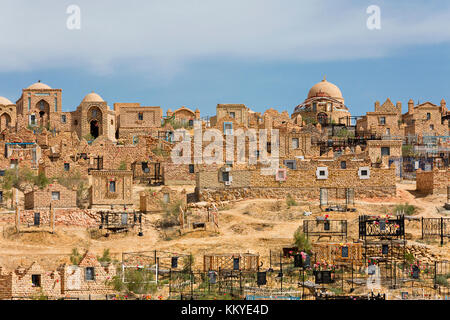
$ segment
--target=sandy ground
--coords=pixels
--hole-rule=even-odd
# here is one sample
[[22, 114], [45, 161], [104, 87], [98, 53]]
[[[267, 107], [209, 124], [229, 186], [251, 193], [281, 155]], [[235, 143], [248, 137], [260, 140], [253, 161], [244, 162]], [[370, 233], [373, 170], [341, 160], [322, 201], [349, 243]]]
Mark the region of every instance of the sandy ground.
[[[150, 215], [142, 237], [138, 237], [136, 232], [112, 235], [108, 238], [91, 239], [86, 229], [71, 227], [56, 227], [56, 235], [43, 232], [25, 233], [10, 236], [7, 232], [9, 226], [4, 225], [0, 226], [0, 266], [10, 269], [36, 261], [50, 268], [54, 268], [63, 262], [67, 262], [72, 248], [88, 249], [99, 255], [107, 248], [115, 258], [120, 260], [122, 252], [162, 250], [180, 253], [193, 253], [196, 258], [196, 265], [200, 267], [204, 253], [239, 253], [250, 252], [260, 254], [265, 267], [269, 265], [268, 256], [270, 250], [281, 250], [282, 247], [291, 245], [294, 232], [302, 224], [302, 219], [313, 219], [326, 214], [320, 210], [318, 201], [309, 203], [299, 202], [297, 206], [288, 207], [285, 200], [274, 200], [261, 199], [241, 201], [229, 204], [224, 210], [219, 211], [219, 232], [201, 231], [167, 237], [164, 231], [157, 228], [155, 223], [162, 217], [157, 214]], [[417, 207], [416, 217], [441, 217], [435, 208], [444, 205], [446, 196], [434, 196], [420, 197], [414, 192], [415, 184], [397, 184], [397, 197], [381, 199], [369, 199], [354, 202], [358, 212], [338, 213], [328, 213], [331, 219], [346, 219], [350, 222], [347, 243], [357, 239], [357, 222], [359, 214], [394, 214], [393, 209], [397, 204], [408, 203]], [[443, 258], [450, 259], [450, 244], [440, 248], [437, 241], [425, 243], [420, 240], [421, 230], [420, 222], [407, 222], [406, 230], [410, 237], [410, 243], [419, 242], [428, 246], [435, 253], [439, 253]], [[135, 186], [134, 200], [138, 202], [139, 192], [149, 187]], [[176, 186], [180, 191], [185, 188], [187, 192], [193, 192], [193, 186]], [[308, 217], [303, 216], [303, 211], [313, 211], [312, 215]]]

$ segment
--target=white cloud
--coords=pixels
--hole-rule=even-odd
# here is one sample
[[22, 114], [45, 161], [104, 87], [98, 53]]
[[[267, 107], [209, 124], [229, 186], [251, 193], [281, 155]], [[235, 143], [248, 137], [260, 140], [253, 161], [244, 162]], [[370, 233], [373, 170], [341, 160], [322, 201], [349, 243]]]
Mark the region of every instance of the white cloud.
[[[43, 1], [3, 0], [0, 6], [0, 70], [7, 71], [58, 68], [66, 66], [83, 68], [94, 73], [113, 73], [118, 65], [127, 65], [137, 71], [174, 75], [189, 61], [212, 57], [260, 60], [309, 61], [377, 57], [391, 54], [404, 47], [424, 44], [446, 42], [450, 41], [450, 30], [447, 26], [450, 19], [450, 9], [443, 6], [438, 11], [419, 2], [398, 4], [378, 1], [331, 1], [269, 0], [157, 0], [145, 1], [133, 0], [116, 2], [79, 0], [67, 1]], [[378, 4], [381, 8], [381, 30], [367, 30], [366, 25], [367, 15], [366, 8], [372, 4]], [[81, 8], [81, 30], [70, 30], [66, 29], [67, 7], [73, 3]]]

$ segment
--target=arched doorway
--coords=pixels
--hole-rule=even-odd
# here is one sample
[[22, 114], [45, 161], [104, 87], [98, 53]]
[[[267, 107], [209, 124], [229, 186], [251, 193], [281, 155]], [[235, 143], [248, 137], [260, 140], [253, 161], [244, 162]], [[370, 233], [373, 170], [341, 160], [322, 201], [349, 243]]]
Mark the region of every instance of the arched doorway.
[[4, 130], [6, 128], [10, 125], [11, 121], [11, 118], [9, 114], [7, 113], [3, 113], [0, 117], [0, 131]]
[[317, 119], [320, 124], [323, 125], [328, 123], [328, 115], [325, 113], [320, 113], [317, 115]]
[[49, 123], [50, 106], [49, 105], [45, 100], [40, 100], [36, 105], [36, 111], [38, 111], [39, 117], [39, 125], [43, 127], [47, 126]]
[[93, 106], [88, 110], [87, 115], [87, 119], [86, 119], [89, 124], [89, 133], [95, 138], [99, 137], [99, 136], [103, 135], [103, 117], [101, 109], [96, 106]]
[[90, 123], [90, 134], [95, 138], [97, 138], [99, 135], [99, 122], [96, 120], [92, 120]]

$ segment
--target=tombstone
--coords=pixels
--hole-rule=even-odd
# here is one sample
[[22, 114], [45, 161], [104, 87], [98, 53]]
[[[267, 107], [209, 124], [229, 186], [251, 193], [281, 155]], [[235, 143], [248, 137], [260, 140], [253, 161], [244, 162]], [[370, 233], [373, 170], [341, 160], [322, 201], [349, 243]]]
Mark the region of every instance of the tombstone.
[[330, 222], [327, 220], [325, 220], [324, 223], [324, 229], [325, 231], [329, 231], [330, 229]]
[[121, 216], [121, 224], [123, 225], [127, 225], [128, 218], [128, 214], [126, 213], [122, 213]]
[[266, 272], [258, 272], [257, 275], [257, 284], [258, 286], [262, 285], [266, 285], [267, 281], [266, 276]]
[[304, 261], [303, 262], [303, 267], [306, 268], [310, 267], [311, 259], [309, 255], [306, 255], [306, 257]]
[[303, 265], [302, 260], [302, 256], [300, 254], [296, 254], [295, 256], [294, 254], [294, 267], [297, 268], [302, 267]]
[[172, 257], [171, 260], [171, 266], [174, 270], [175, 269], [178, 267], [178, 257]]
[[238, 271], [239, 269], [239, 258], [233, 258], [233, 270]]
[[376, 271], [376, 266], [373, 264], [372, 264], [368, 266], [368, 275], [375, 275]]
[[39, 226], [40, 224], [40, 214], [39, 212], [35, 212], [34, 215], [34, 226]]
[[385, 244], [383, 244], [382, 247], [382, 253], [383, 255], [387, 255], [389, 252], [389, 245]]
[[380, 231], [385, 231], [386, 229], [386, 223], [383, 219], [383, 221], [379, 221], [379, 225]]
[[344, 258], [348, 258], [349, 254], [349, 248], [347, 246], [343, 246], [342, 249], [342, 257]]
[[419, 275], [420, 271], [419, 267], [416, 265], [415, 264], [412, 268], [412, 278], [415, 279], [419, 279]]
[[209, 271], [208, 276], [209, 274], [209, 283], [212, 284], [216, 284], [216, 272], [214, 271]]
[[315, 271], [314, 276], [315, 274], [315, 283], [318, 284], [327, 284], [332, 283], [331, 275], [331, 271]]

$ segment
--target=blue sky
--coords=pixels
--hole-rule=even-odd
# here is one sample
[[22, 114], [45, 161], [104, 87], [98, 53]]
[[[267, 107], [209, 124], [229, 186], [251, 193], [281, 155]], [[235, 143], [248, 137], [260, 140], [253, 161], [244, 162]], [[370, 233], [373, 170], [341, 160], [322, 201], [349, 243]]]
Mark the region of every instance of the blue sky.
[[[202, 115], [214, 115], [217, 103], [243, 103], [260, 113], [270, 107], [291, 112], [307, 95], [309, 88], [326, 76], [327, 80], [339, 86], [353, 115], [360, 115], [372, 110], [375, 100], [383, 102], [389, 96], [393, 102], [401, 101], [405, 112], [409, 98], [419, 102], [429, 101], [438, 104], [442, 98], [450, 100], [450, 3], [446, 1], [373, 1], [230, 0], [226, 2], [213, 0], [121, 1], [61, 1], [41, 0], [38, 4], [24, 1], [3, 0], [0, 5], [0, 38], [2, 42], [0, 53], [0, 95], [15, 101], [20, 95], [21, 89], [39, 80], [55, 88], [63, 88], [63, 110], [74, 110], [86, 93], [96, 91], [112, 106], [114, 102], [138, 102], [142, 105], [160, 105], [164, 111], [183, 105], [200, 109]], [[77, 4], [81, 11], [81, 30], [70, 30], [66, 28], [67, 6]], [[366, 27], [367, 9], [371, 5], [378, 5], [381, 10], [381, 30], [370, 30]]]

